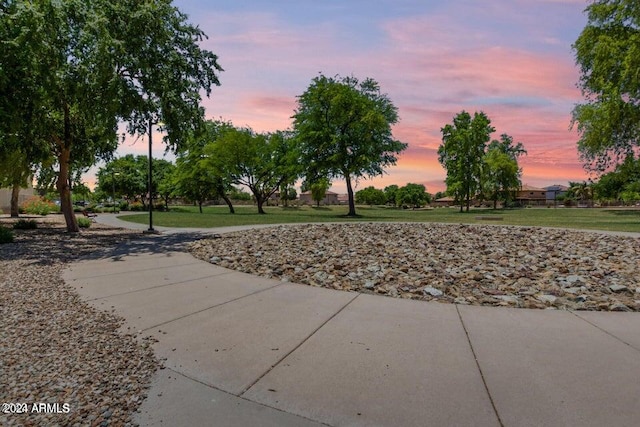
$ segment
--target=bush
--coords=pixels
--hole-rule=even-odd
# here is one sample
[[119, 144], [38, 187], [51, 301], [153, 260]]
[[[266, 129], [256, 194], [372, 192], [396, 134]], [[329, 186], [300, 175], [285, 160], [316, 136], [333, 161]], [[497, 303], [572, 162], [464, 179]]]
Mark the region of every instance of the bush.
[[166, 205], [162, 202], [154, 204], [154, 210], [159, 211], [165, 211], [166, 209]]
[[119, 204], [118, 208], [120, 211], [124, 211], [129, 210], [129, 203], [126, 201], [121, 201]]
[[129, 205], [129, 209], [132, 211], [143, 211], [144, 209], [144, 207], [142, 203], [140, 202], [134, 202]]
[[78, 226], [81, 228], [88, 228], [91, 226], [91, 222], [93, 222], [88, 218], [83, 217], [79, 217], [77, 218]]
[[14, 238], [14, 236], [13, 232], [9, 229], [2, 226], [0, 226], [0, 244], [9, 243], [13, 242]]
[[19, 206], [23, 212], [23, 213], [41, 215], [46, 215], [58, 209], [55, 203], [45, 200], [40, 197], [35, 196], [28, 199]]
[[38, 225], [36, 221], [34, 220], [29, 220], [21, 219], [19, 220], [13, 224], [13, 228], [22, 230], [37, 229]]

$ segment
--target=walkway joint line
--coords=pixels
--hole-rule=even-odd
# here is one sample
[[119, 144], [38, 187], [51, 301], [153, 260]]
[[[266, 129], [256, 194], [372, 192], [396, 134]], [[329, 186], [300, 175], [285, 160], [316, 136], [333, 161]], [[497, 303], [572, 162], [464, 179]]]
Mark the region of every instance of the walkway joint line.
[[244, 298], [252, 296], [275, 288], [283, 285], [285, 283], [278, 283], [278, 284], [271, 286], [267, 288], [261, 289], [250, 293], [215, 305], [190, 313], [178, 317], [149, 327], [142, 330], [145, 331], [165, 325], [175, 321], [183, 319], [203, 312], [212, 309], [234, 302]]
[[[259, 402], [254, 401], [242, 396], [234, 394], [230, 392], [207, 383], [179, 371], [174, 368], [165, 367], [164, 369], [171, 371], [173, 373], [189, 380], [197, 383], [225, 394], [231, 396], [241, 399], [246, 402], [248, 402], [268, 408], [290, 415], [304, 419], [318, 424], [327, 426], [331, 427], [331, 425], [320, 421], [309, 418], [305, 416], [285, 411], [285, 410]], [[156, 375], [158, 374], [156, 371]]]
[[323, 327], [340, 313], [356, 299], [362, 294], [358, 293], [325, 321], [314, 330], [297, 345], [291, 350], [285, 354], [279, 359], [269, 368], [261, 375], [237, 395], [241, 397], [277, 366], [290, 355], [303, 345], [305, 343]]
[[581, 316], [577, 313], [572, 310], [568, 310], [570, 313], [577, 317], [581, 320], [585, 322], [615, 339], [630, 347], [635, 350], [640, 352], [640, 348], [635, 347], [634, 345], [628, 342], [608, 331], [604, 329], [590, 321]]
[[454, 304], [455, 308], [464, 331], [475, 362], [478, 370], [480, 374], [484, 387], [486, 391], [491, 404], [500, 426], [504, 427], [504, 424], [499, 414], [496, 406], [487, 384], [486, 380], [480, 365], [469, 335], [468, 331], [465, 324], [459, 309], [458, 304]]
[[95, 301], [103, 299], [107, 299], [115, 296], [119, 296], [141, 292], [177, 285], [181, 285], [187, 283], [204, 279], [217, 277], [226, 275], [234, 273], [231, 271], [226, 272], [221, 273], [208, 275], [191, 279], [175, 282], [152, 286], [146, 288], [138, 289], [130, 291], [122, 292], [94, 298], [86, 300], [87, 301]]

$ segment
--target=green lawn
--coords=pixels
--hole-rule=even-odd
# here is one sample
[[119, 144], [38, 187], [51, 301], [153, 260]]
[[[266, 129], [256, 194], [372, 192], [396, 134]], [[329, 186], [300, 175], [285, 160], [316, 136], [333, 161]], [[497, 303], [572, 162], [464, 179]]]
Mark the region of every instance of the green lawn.
[[[345, 217], [348, 208], [343, 206], [322, 207], [318, 208], [305, 206], [299, 208], [265, 207], [266, 215], [258, 215], [254, 206], [237, 206], [235, 215], [231, 215], [226, 207], [217, 206], [204, 208], [204, 212], [200, 214], [195, 206], [175, 207], [170, 212], [154, 212], [154, 225], [172, 227], [194, 227], [201, 228], [256, 224], [274, 224], [283, 223], [379, 221], [415, 222], [475, 223], [541, 226], [640, 232], [640, 209], [624, 209], [548, 208], [534, 208], [503, 210], [475, 209], [468, 213], [461, 213], [455, 208], [441, 208], [415, 211], [381, 207], [368, 207], [360, 206], [356, 209], [360, 217], [354, 219]], [[124, 220], [144, 224], [148, 222], [148, 213], [120, 216]], [[477, 220], [475, 216], [501, 216], [503, 221]]]

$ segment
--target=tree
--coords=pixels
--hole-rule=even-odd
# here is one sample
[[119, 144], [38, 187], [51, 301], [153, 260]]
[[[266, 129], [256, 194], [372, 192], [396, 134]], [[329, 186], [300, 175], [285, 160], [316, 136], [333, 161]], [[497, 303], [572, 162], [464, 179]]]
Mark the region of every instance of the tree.
[[386, 197], [385, 203], [391, 205], [396, 206], [396, 195], [399, 188], [396, 184], [385, 187], [384, 189], [385, 199]]
[[383, 190], [377, 189], [372, 186], [370, 186], [358, 191], [355, 195], [356, 203], [360, 204], [375, 205], [382, 205], [386, 203], [386, 196]]
[[397, 109], [386, 94], [382, 94], [378, 84], [375, 80], [368, 78], [360, 82], [354, 77], [328, 77], [321, 75], [312, 80], [311, 86], [298, 98], [298, 107], [294, 115], [294, 130], [301, 153], [302, 161], [313, 174], [319, 174], [328, 178], [343, 177], [346, 183], [349, 202], [348, 216], [356, 216], [353, 186], [353, 180], [382, 175], [385, 168], [396, 163], [398, 154], [407, 148], [406, 144], [393, 139], [391, 126], [398, 122]]
[[[26, 112], [10, 119], [21, 122], [20, 130], [31, 129], [19, 135], [23, 144], [46, 144], [50, 156], [56, 158], [58, 170], [57, 186], [68, 231], [79, 231], [71, 203], [70, 188], [72, 165], [89, 166], [99, 158], [107, 158], [119, 144], [116, 132], [119, 120], [127, 122], [130, 133], [144, 134], [150, 131], [151, 123], [163, 121], [167, 136], [166, 140], [175, 148], [187, 130], [197, 128], [203, 120], [203, 112], [199, 104], [201, 89], [209, 96], [211, 86], [220, 84], [216, 73], [220, 71], [216, 55], [200, 48], [197, 43], [205, 37], [200, 29], [188, 23], [185, 15], [167, 1], [131, 2], [126, 0], [64, 1], [43, 0], [36, 2], [10, 2], [2, 16], [2, 24], [13, 37], [5, 44], [20, 47], [9, 51], [2, 59], [27, 73], [14, 75], [11, 84], [29, 89], [23, 96], [34, 94], [32, 108], [18, 110]], [[0, 84], [6, 84], [7, 79], [0, 77]], [[0, 106], [0, 112], [8, 109]]]
[[523, 145], [519, 142], [515, 145], [512, 137], [506, 134], [502, 134], [499, 140], [495, 140], [491, 141], [483, 158], [483, 168], [482, 187], [483, 191], [488, 198], [493, 201], [495, 210], [497, 207], [497, 201], [502, 199], [505, 207], [516, 191], [521, 188], [522, 184], [520, 179], [521, 175], [521, 170], [518, 165], [518, 158], [527, 153]]
[[496, 209], [498, 200], [503, 200], [506, 207], [514, 192], [521, 188], [520, 173], [517, 161], [513, 159], [507, 154], [495, 148], [488, 150], [483, 159], [484, 165], [483, 190], [487, 197], [493, 201], [493, 208]]
[[[455, 197], [456, 201], [466, 201], [466, 210], [469, 211], [471, 198], [475, 196], [481, 187], [482, 161], [485, 152], [485, 148], [490, 139], [490, 135], [495, 129], [490, 125], [491, 121], [483, 112], [476, 112], [473, 118], [465, 110], [454, 117], [453, 124], [448, 124], [441, 129], [443, 137], [442, 142], [438, 150], [439, 161], [447, 172], [446, 182], [447, 186], [447, 192]], [[462, 212], [463, 207], [461, 202], [460, 211]]]
[[640, 159], [635, 159], [634, 155], [630, 155], [612, 171], [601, 176], [593, 186], [594, 197], [601, 201], [622, 201], [621, 193], [629, 187], [632, 188], [635, 184], [640, 183]]
[[219, 165], [219, 159], [212, 156], [216, 142], [224, 133], [231, 131], [233, 127], [232, 123], [221, 121], [207, 121], [202, 129], [197, 132], [190, 133], [185, 144], [178, 153], [177, 160], [177, 168], [174, 178], [174, 183], [176, 187], [176, 194], [183, 196], [198, 203], [201, 214], [203, 201], [219, 197], [225, 201], [231, 214], [236, 213], [228, 193], [235, 191], [231, 184], [230, 179], [226, 176]]
[[327, 192], [331, 185], [330, 181], [325, 178], [320, 178], [314, 182], [309, 185], [309, 189], [311, 192], [312, 200], [316, 201], [318, 207], [320, 206], [320, 202], [325, 198]]
[[396, 195], [396, 202], [398, 206], [402, 206], [406, 205], [411, 206], [415, 209], [420, 207], [429, 202], [429, 195], [426, 191], [425, 186], [421, 184], [409, 183], [404, 186], [399, 188]]
[[238, 129], [234, 128], [222, 134], [214, 143], [207, 146], [205, 151], [210, 157], [216, 168], [220, 170], [223, 176], [228, 178], [231, 183], [246, 186], [254, 196], [260, 214], [265, 214], [263, 207], [264, 203], [273, 195], [284, 182], [289, 182], [298, 176], [299, 162], [290, 135], [284, 132], [279, 132], [264, 134], [259, 134], [248, 128]]
[[579, 85], [586, 100], [584, 104], [577, 105], [573, 111], [573, 121], [580, 135], [578, 146], [581, 156], [587, 167], [594, 170], [603, 171], [613, 164], [620, 162], [638, 148], [640, 137], [640, 59], [640, 2], [628, 0], [595, 0], [586, 8], [588, 19], [587, 24], [573, 46], [581, 75]]
[[14, 150], [3, 153], [0, 150], [0, 187], [11, 187], [10, 211], [11, 217], [19, 217], [19, 197], [20, 189], [28, 186], [29, 182], [33, 176], [33, 172], [27, 155], [18, 150]]

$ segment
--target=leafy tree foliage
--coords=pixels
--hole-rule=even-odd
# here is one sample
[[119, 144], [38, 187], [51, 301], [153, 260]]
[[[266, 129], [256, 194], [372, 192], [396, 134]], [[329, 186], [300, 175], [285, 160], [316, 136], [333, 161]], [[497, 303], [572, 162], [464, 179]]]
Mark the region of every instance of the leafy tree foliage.
[[309, 191], [311, 191], [312, 198], [316, 203], [319, 208], [321, 202], [325, 197], [327, 192], [331, 185], [330, 181], [326, 178], [320, 178], [314, 182], [309, 185]]
[[234, 190], [228, 177], [224, 176], [216, 158], [212, 158], [210, 153], [214, 150], [215, 143], [224, 133], [233, 130], [233, 124], [222, 121], [207, 121], [200, 132], [190, 134], [185, 144], [179, 152], [177, 158], [177, 169], [174, 181], [176, 194], [198, 203], [200, 212], [202, 214], [202, 204], [208, 200], [220, 197], [227, 203], [230, 213], [236, 213], [228, 193]]
[[587, 24], [573, 46], [576, 56], [576, 63], [580, 67], [581, 75], [579, 84], [586, 99], [585, 103], [576, 106], [573, 112], [573, 122], [580, 135], [578, 146], [582, 159], [589, 168], [602, 171], [613, 164], [618, 163], [638, 149], [640, 138], [640, 2], [633, 0], [594, 0], [586, 9], [588, 16]]
[[[148, 202], [148, 157], [140, 155], [136, 156], [129, 154], [109, 162], [97, 171], [97, 191], [109, 197], [124, 197], [132, 201], [141, 201], [145, 207]], [[166, 204], [171, 194], [173, 175], [176, 165], [164, 159], [154, 159], [153, 164], [152, 194], [154, 199], [160, 197], [164, 199]]]
[[[0, 17], [3, 36], [1, 89], [13, 84], [22, 90], [21, 99], [11, 95], [0, 104], [0, 115], [8, 115], [12, 138], [27, 144], [46, 148], [48, 156], [56, 159], [58, 170], [57, 187], [69, 232], [79, 230], [71, 205], [70, 182], [72, 164], [83, 168], [93, 164], [97, 158], [109, 156], [119, 144], [116, 132], [119, 120], [127, 121], [130, 133], [144, 134], [150, 129], [149, 123], [163, 121], [169, 144], [176, 147], [187, 130], [197, 128], [202, 120], [203, 112], [199, 105], [201, 89], [208, 95], [211, 87], [218, 84], [217, 72], [221, 71], [214, 54], [197, 46], [204, 36], [200, 29], [188, 23], [186, 17], [167, 0], [138, 2], [127, 0], [77, 0], [28, 2], [15, 0], [3, 3], [3, 12]], [[2, 129], [3, 143], [9, 133]]]
[[385, 203], [391, 205], [396, 206], [396, 195], [399, 188], [398, 185], [393, 184], [395, 185], [390, 185], [384, 188], [385, 199]]
[[298, 98], [298, 107], [294, 115], [294, 129], [300, 149], [303, 164], [307, 165], [308, 173], [319, 174], [328, 178], [341, 177], [345, 178], [349, 202], [349, 216], [356, 216], [353, 186], [354, 180], [383, 174], [385, 168], [396, 163], [398, 154], [407, 148], [407, 144], [394, 140], [390, 126], [398, 122], [397, 109], [386, 94], [381, 94], [379, 85], [375, 80], [368, 78], [360, 82], [356, 77], [328, 77], [321, 75], [312, 80], [311, 86]]
[[382, 205], [386, 203], [386, 196], [384, 191], [371, 186], [355, 192], [355, 199], [356, 203], [360, 204], [373, 205]]
[[214, 143], [207, 146], [205, 153], [210, 156], [212, 164], [233, 184], [246, 186], [254, 196], [260, 214], [264, 214], [263, 205], [280, 187], [284, 182], [289, 182], [298, 176], [300, 164], [293, 143], [293, 139], [286, 132], [278, 132], [266, 134], [258, 134], [248, 128], [233, 128], [221, 135]]
[[520, 179], [521, 175], [521, 170], [518, 165], [518, 157], [527, 153], [521, 142], [514, 144], [513, 138], [506, 134], [502, 134], [500, 140], [493, 140], [489, 145], [483, 159], [484, 165], [483, 164], [484, 171], [482, 179], [483, 192], [488, 198], [494, 202], [494, 209], [496, 209], [498, 200], [503, 200], [505, 207], [512, 198], [514, 193], [521, 188], [522, 184]]
[[629, 202], [639, 199], [634, 199], [634, 194], [640, 182], [640, 159], [635, 159], [632, 155], [628, 157], [612, 171], [601, 176], [599, 180], [593, 185], [594, 197], [601, 201], [622, 201]]
[[[471, 198], [475, 196], [480, 189], [482, 170], [482, 161], [487, 143], [489, 142], [491, 133], [495, 130], [491, 125], [490, 119], [482, 112], [476, 112], [473, 117], [465, 110], [454, 117], [452, 124], [448, 124], [441, 129], [443, 137], [442, 142], [438, 150], [439, 161], [447, 172], [446, 182], [447, 186], [447, 192], [455, 197], [456, 201], [465, 201], [467, 213], [469, 211]], [[461, 202], [460, 211], [462, 212], [463, 207]]]
[[399, 206], [410, 206], [414, 208], [418, 208], [429, 202], [430, 197], [426, 190], [425, 186], [421, 184], [409, 183], [404, 186], [399, 188], [396, 194], [396, 204]]

